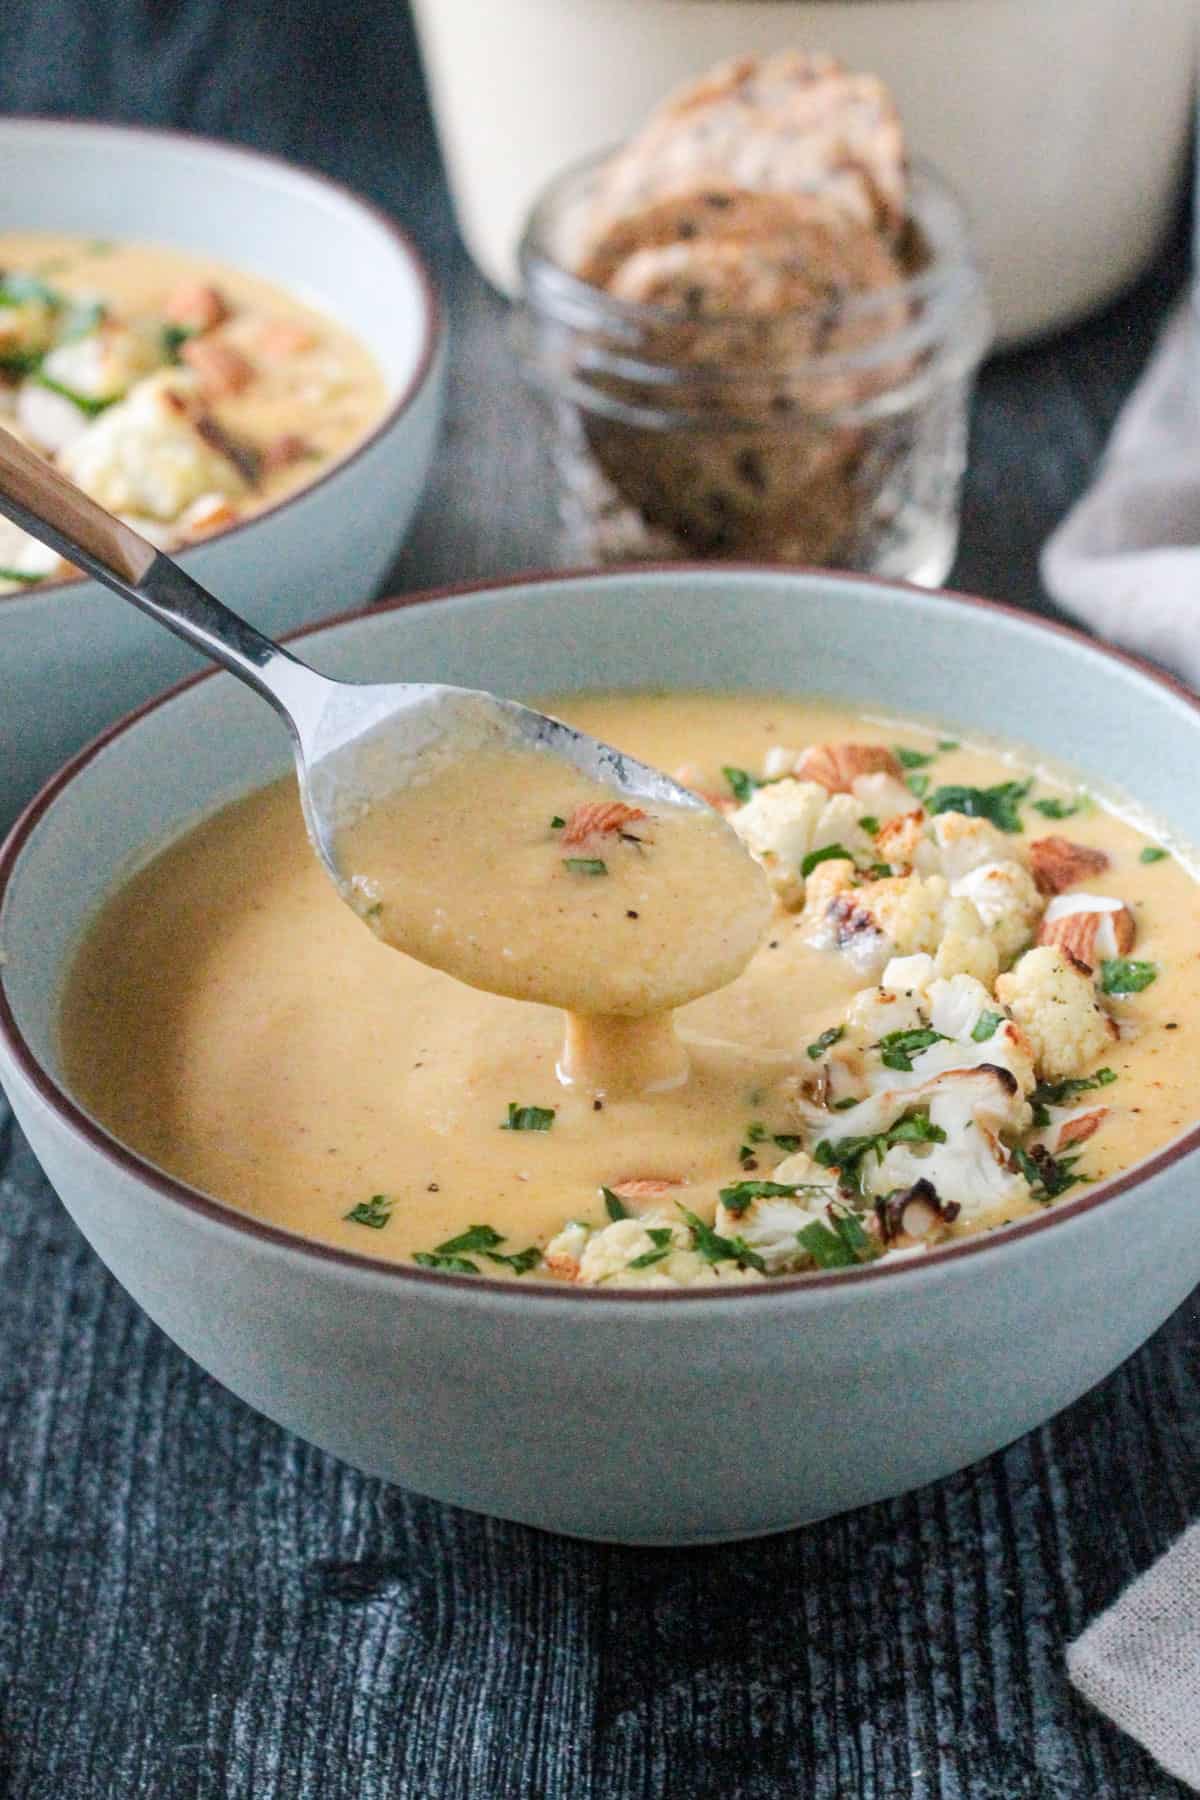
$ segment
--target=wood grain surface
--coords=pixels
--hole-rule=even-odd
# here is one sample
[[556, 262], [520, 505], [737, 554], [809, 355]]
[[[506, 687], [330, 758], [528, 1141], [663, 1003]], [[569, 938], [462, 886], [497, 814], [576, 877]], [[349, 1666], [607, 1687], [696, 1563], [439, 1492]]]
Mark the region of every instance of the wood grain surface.
[[[736, 1547], [662, 1553], [587, 1546], [457, 1512], [369, 1480], [266, 1423], [204, 1376], [142, 1316], [88, 1251], [43, 1179], [0, 1099], [0, 1794], [6, 1800], [746, 1800], [1173, 1800], [1186, 1792], [1074, 1696], [1064, 1676], [1064, 1644], [1200, 1513], [1200, 1300], [1195, 1296], [1121, 1371], [1050, 1425], [980, 1465], [922, 1492], [789, 1535]], [[454, 237], [404, 16], [393, 6], [205, 0], [6, 0], [0, 11], [0, 106], [173, 122], [262, 144], [340, 174], [398, 213], [426, 248], [447, 296], [454, 342], [449, 422], [422, 515], [389, 585], [407, 588], [544, 564], [554, 556], [553, 506], [539, 418], [504, 349], [505, 307], [472, 272]], [[987, 368], [978, 398], [957, 585], [1049, 610], [1035, 573], [1038, 544], [1084, 484], [1186, 266], [1181, 235], [1148, 281], [1098, 321]]]

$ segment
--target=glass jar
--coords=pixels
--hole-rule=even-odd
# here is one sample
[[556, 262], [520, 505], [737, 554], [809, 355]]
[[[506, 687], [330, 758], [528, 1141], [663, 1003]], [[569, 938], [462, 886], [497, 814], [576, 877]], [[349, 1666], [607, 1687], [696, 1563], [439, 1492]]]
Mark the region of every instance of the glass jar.
[[881, 289], [774, 312], [736, 315], [626, 302], [571, 273], [605, 154], [566, 171], [545, 190], [531, 213], [519, 250], [524, 296], [514, 318], [514, 339], [527, 377], [548, 402], [566, 562], [705, 557], [785, 561], [862, 570], [934, 586], [944, 580], [955, 554], [971, 382], [991, 335], [987, 306], [959, 201], [931, 169], [915, 167], [900, 262], [912, 274]]

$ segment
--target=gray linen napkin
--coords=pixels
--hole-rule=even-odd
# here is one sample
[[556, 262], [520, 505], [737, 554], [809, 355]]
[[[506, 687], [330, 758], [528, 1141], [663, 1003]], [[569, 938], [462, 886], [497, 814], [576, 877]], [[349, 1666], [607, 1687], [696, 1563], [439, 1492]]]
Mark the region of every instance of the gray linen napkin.
[[1106, 638], [1165, 664], [1200, 687], [1200, 351], [1196, 315], [1186, 304], [1170, 320], [1143, 377], [1121, 413], [1094, 484], [1047, 542], [1041, 559], [1045, 584], [1062, 606]]
[[1080, 1692], [1122, 1729], [1138, 1740], [1169, 1773], [1200, 1792], [1200, 1527], [1194, 1525], [1163, 1557], [1126, 1589], [1111, 1608], [1090, 1625], [1066, 1652], [1069, 1676]]

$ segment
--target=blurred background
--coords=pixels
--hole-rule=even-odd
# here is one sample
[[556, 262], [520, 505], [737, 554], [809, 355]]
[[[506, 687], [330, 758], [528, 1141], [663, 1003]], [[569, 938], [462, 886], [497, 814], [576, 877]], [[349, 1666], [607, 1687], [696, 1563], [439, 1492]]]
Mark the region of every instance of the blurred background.
[[[446, 299], [454, 339], [446, 436], [416, 525], [386, 585], [395, 590], [545, 565], [554, 539], [554, 502], [541, 411], [521, 382], [503, 336], [507, 306], [470, 263], [457, 234], [434, 132], [412, 15], [404, 0], [232, 0], [6, 0], [0, 11], [0, 111], [56, 113], [187, 128], [278, 152], [346, 181], [399, 218], [426, 254]], [[951, 584], [1054, 611], [1038, 577], [1038, 548], [1088, 482], [1121, 401], [1147, 357], [1170, 301], [1186, 284], [1189, 250], [1187, 198], [1180, 196], [1164, 248], [1135, 286], [1083, 325], [1025, 349], [995, 356], [984, 371], [975, 404], [960, 553]], [[987, 13], [1008, 16], [1014, 51], [1029, 33], [1011, 33], [1030, 8], [939, 0], [872, 7], [858, 2], [823, 7], [870, 38], [874, 18], [910, 11], [946, 20]], [[987, 124], [980, 150], [1000, 170], [1029, 165], [1048, 205], [1056, 203], [1054, 160], [1022, 137], [1044, 101], [1031, 94], [1025, 118], [1014, 119], [1011, 137]], [[1075, 39], [1109, 76], [1128, 67], [1124, 45], [1103, 47], [1105, 30], [1133, 30], [1153, 44], [1153, 23], [1125, 6], [1099, 0], [1088, 11], [1096, 32]], [[436, 0], [427, 18], [477, 20], [496, 32], [495, 0]], [[968, 122], [973, 103], [952, 69], [937, 81], [950, 129]], [[1079, 142], [1104, 123], [1080, 114], [1088, 85], [1062, 83], [1061, 107]], [[630, 57], [630, 116], [665, 83]], [[572, 0], [570, 16], [611, 13], [629, 0]], [[513, 10], [528, 22], [560, 14], [546, 0], [525, 0]], [[741, 1], [724, 12], [775, 18], [793, 9]], [[1142, 58], [1136, 113], [1156, 113]], [[1191, 12], [1188, 0], [1151, 0], [1167, 17]], [[501, 130], [520, 113], [501, 92], [496, 110]], [[1040, 277], [1052, 289], [1065, 275], [1052, 256]], [[714, 16], [713, 0], [697, 0], [677, 13]], [[570, 114], [576, 96], [554, 89], [559, 115]], [[693, 61], [700, 68], [712, 50], [702, 32]], [[898, 94], [912, 127], [916, 91]], [[1177, 140], [1178, 121], [1162, 117], [1161, 133]], [[1057, 63], [1042, 47], [1029, 69]]]

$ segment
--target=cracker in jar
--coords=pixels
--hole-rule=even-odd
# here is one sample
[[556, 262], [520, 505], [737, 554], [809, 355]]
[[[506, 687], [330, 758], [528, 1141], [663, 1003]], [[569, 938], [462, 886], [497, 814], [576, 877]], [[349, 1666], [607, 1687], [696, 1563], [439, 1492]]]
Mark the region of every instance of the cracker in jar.
[[772, 433], [761, 429], [663, 430], [594, 413], [585, 417], [584, 430], [595, 461], [621, 499], [636, 508], [647, 524], [671, 532], [680, 553], [707, 556], [743, 556], [826, 563], [845, 553], [860, 520], [862, 501], [857, 485], [857, 468], [863, 445], [859, 433], [842, 429], [788, 427]]
[[810, 223], [803, 232], [750, 245], [706, 240], [639, 251], [618, 268], [608, 286], [615, 299], [656, 307], [664, 316], [644, 327], [642, 351], [646, 361], [745, 371], [733, 384], [734, 410], [766, 411], [780, 386], [797, 406], [833, 414], [904, 378], [898, 362], [830, 372], [819, 360], [864, 350], [902, 330], [910, 314], [905, 272], [882, 239], [863, 229]]
[[670, 97], [608, 165], [598, 187], [584, 263], [617, 222], [645, 211], [655, 202], [711, 188], [780, 195], [816, 202], [827, 213], [890, 235], [900, 227], [907, 206], [907, 172], [903, 130], [892, 98], [877, 76], [849, 72], [832, 57], [789, 51], [766, 57], [745, 56], [723, 64]]
[[622, 264], [638, 253], [677, 244], [723, 242], [740, 245], [805, 233], [811, 226], [837, 224], [837, 214], [822, 200], [810, 196], [758, 193], [716, 180], [708, 185], [655, 200], [601, 223], [594, 219], [586, 251], [574, 265], [574, 274], [595, 287], [607, 287]]

